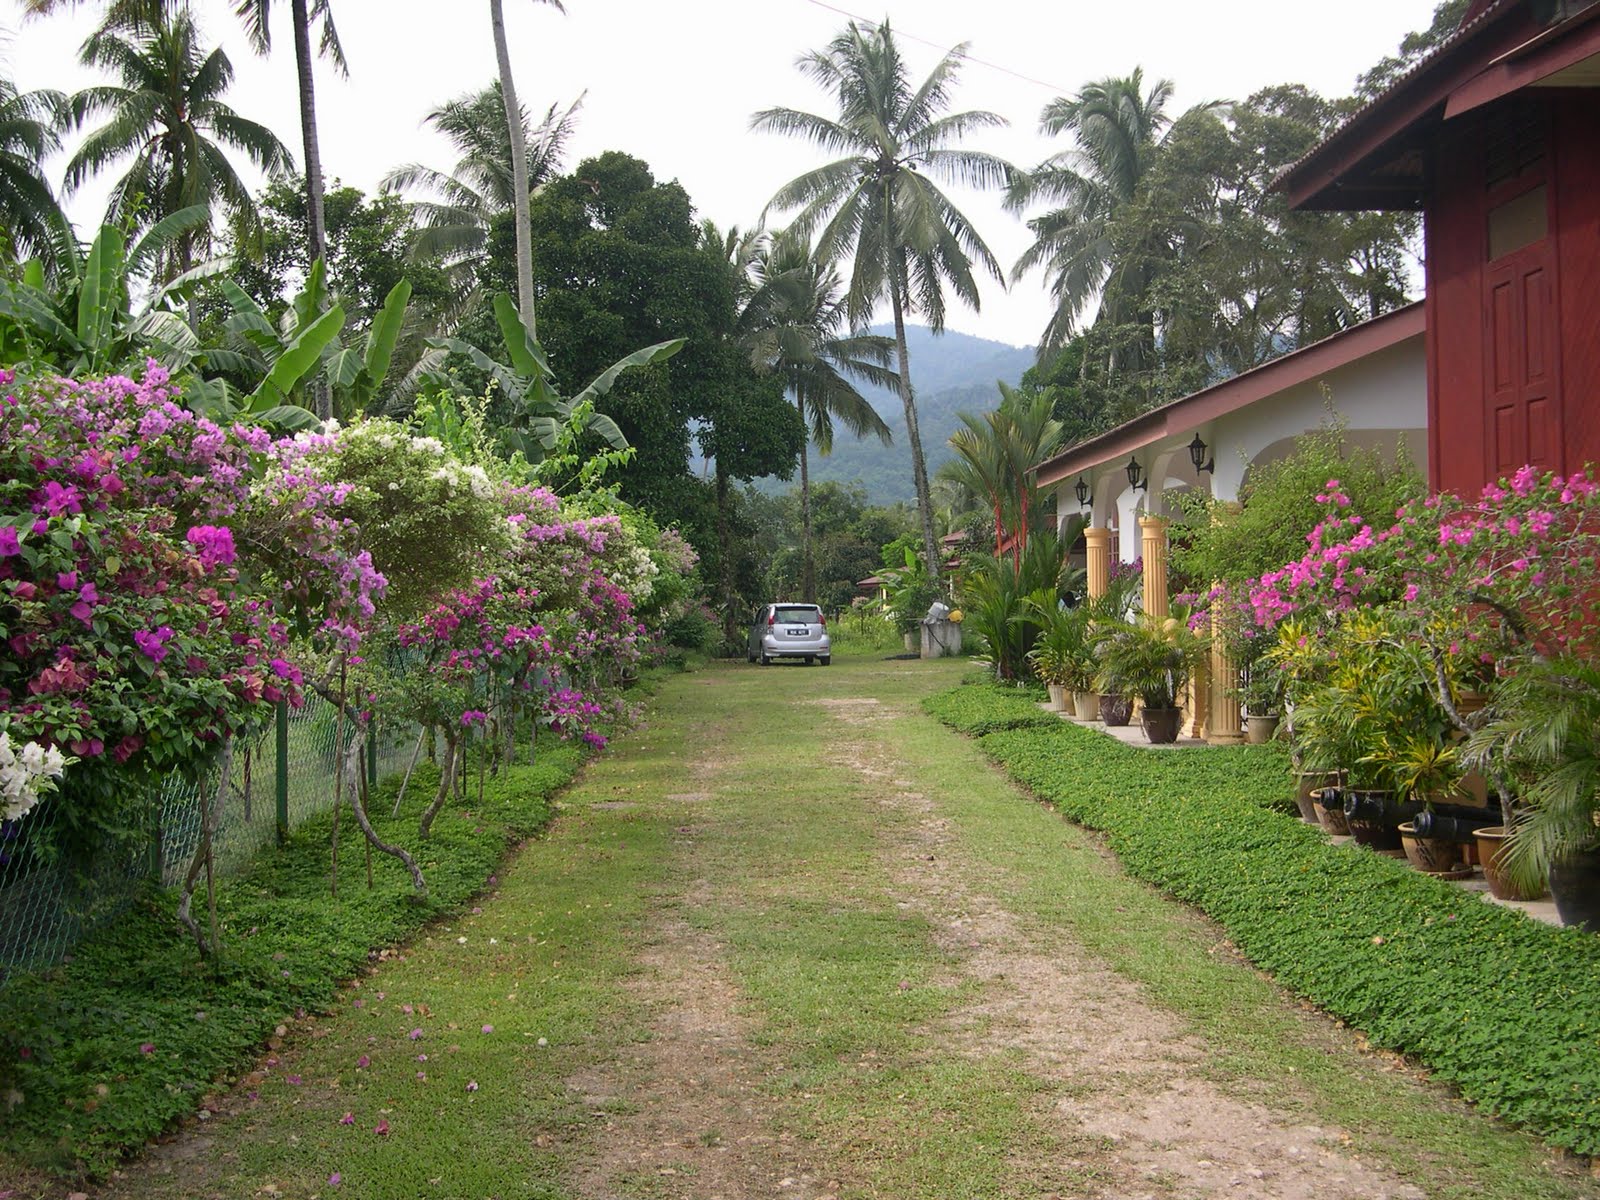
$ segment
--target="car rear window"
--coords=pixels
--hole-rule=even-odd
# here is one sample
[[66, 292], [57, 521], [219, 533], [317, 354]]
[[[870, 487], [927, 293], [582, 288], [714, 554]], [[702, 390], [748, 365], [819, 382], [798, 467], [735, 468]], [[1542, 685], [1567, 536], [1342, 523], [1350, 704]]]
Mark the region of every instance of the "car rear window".
[[775, 615], [776, 624], [811, 624], [817, 622], [819, 610], [815, 607], [805, 606], [778, 606]]

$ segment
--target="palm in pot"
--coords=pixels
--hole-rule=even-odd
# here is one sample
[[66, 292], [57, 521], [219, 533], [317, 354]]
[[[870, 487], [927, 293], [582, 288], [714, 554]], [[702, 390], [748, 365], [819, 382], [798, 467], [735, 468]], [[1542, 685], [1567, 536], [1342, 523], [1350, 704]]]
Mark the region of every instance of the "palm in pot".
[[1147, 738], [1154, 743], [1175, 741], [1181, 717], [1180, 699], [1197, 664], [1206, 652], [1208, 640], [1191, 631], [1181, 619], [1140, 614], [1135, 620], [1097, 625], [1095, 643], [1101, 689], [1136, 696], [1143, 704], [1143, 725]]

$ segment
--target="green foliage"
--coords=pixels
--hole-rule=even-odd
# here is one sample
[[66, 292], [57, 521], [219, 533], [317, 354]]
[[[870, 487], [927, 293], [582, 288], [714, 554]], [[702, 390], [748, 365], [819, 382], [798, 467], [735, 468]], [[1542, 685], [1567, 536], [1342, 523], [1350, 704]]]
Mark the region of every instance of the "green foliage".
[[[196, 1107], [212, 1088], [245, 1066], [278, 1023], [300, 1009], [322, 1011], [332, 1004], [341, 983], [362, 971], [374, 949], [402, 941], [430, 919], [459, 909], [480, 891], [510, 844], [541, 829], [550, 817], [550, 796], [574, 775], [583, 758], [581, 748], [566, 744], [540, 751], [538, 765], [513, 767], [485, 784], [484, 795], [440, 815], [427, 846], [428, 900], [418, 903], [402, 865], [384, 855], [373, 858], [374, 888], [366, 888], [358, 852], [343, 851], [337, 900], [328, 891], [330, 816], [325, 813], [298, 828], [284, 849], [264, 852], [244, 874], [220, 884], [218, 902], [227, 951], [214, 968], [200, 963], [173, 918], [170, 892], [147, 897], [109, 930], [81, 946], [70, 962], [49, 972], [12, 980], [4, 993], [7, 1020], [0, 1027], [0, 1095], [13, 1088], [23, 1097], [0, 1127], [0, 1148], [25, 1161], [65, 1174], [104, 1175], [120, 1158]], [[401, 818], [389, 818], [400, 779], [390, 779], [373, 791], [369, 810], [379, 834], [391, 838], [408, 833], [437, 782], [437, 770], [424, 762], [411, 780]]]
[[[1015, 779], [1076, 822], [1104, 831], [1128, 871], [1208, 913], [1251, 960], [1285, 986], [1359, 1028], [1375, 1043], [1412, 1056], [1485, 1110], [1580, 1154], [1600, 1153], [1600, 997], [1591, 982], [1600, 970], [1600, 940], [1575, 929], [1558, 929], [1495, 906], [1380, 855], [1329, 844], [1318, 831], [1287, 815], [1288, 765], [1280, 747], [1219, 748], [1159, 754], [1120, 745], [1093, 731], [1056, 721], [1052, 726], [1001, 731], [981, 738], [982, 749]], [[993, 715], [1015, 711], [1015, 701], [997, 689], [970, 687], [928, 701], [929, 710], [956, 728], [977, 731]]]
[[1029, 617], [1043, 608], [1052, 608], [1070, 592], [1076, 591], [1081, 574], [1068, 566], [1067, 552], [1078, 531], [1069, 525], [1070, 539], [1060, 539], [1053, 528], [1029, 536], [1020, 555], [1008, 554], [999, 558], [978, 554], [960, 580], [956, 597], [957, 605], [965, 614], [967, 635], [975, 635], [981, 640], [988, 658], [1000, 679], [1014, 679], [1026, 674], [1026, 657], [1037, 637], [1038, 625]]
[[1051, 728], [1061, 724], [1061, 718], [1054, 713], [1040, 709], [1036, 696], [1031, 692], [1013, 687], [996, 686], [984, 683], [970, 683], [964, 686], [935, 695], [924, 702], [925, 709], [938, 720], [974, 737], [1007, 730]]
[[1301, 435], [1286, 457], [1252, 468], [1241, 489], [1242, 510], [1236, 510], [1194, 490], [1172, 494], [1184, 516], [1181, 533], [1174, 536], [1170, 559], [1175, 572], [1203, 587], [1213, 581], [1241, 584], [1298, 559], [1306, 553], [1306, 538], [1326, 515], [1326, 506], [1316, 500], [1334, 479], [1351, 501], [1352, 509], [1377, 522], [1421, 494], [1426, 484], [1403, 443], [1391, 454], [1351, 442], [1343, 420], [1333, 412], [1319, 429]]
[[1190, 631], [1180, 617], [1162, 618], [1140, 613], [1134, 620], [1099, 623], [1094, 631], [1096, 657], [1099, 664], [1098, 689], [1103, 693], [1138, 696], [1148, 711], [1177, 708], [1189, 678], [1207, 648], [1207, 641]]

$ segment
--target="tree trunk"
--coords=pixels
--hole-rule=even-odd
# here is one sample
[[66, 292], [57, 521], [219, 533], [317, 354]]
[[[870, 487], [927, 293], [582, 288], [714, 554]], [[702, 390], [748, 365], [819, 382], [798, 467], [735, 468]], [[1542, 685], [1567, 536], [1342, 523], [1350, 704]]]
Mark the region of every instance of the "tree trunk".
[[[802, 597], [806, 603], [815, 604], [817, 594], [816, 575], [812, 541], [812, 529], [809, 490], [808, 455], [809, 435], [803, 437], [800, 452], [800, 483], [803, 535]], [[803, 423], [805, 416], [804, 398], [797, 393], [797, 402]]]
[[926, 566], [929, 578], [938, 581], [941, 567], [933, 526], [930, 492], [911, 381], [903, 308], [898, 284], [891, 282], [891, 295], [900, 379], [900, 388], [911, 454], [918, 512], [922, 528]]
[[[310, 260], [308, 267], [319, 258], [326, 259], [326, 239], [324, 201], [324, 186], [317, 129], [308, 6], [307, 0], [292, 0], [292, 17], [299, 90], [299, 104], [304, 158], [307, 205], [307, 228]], [[318, 417], [325, 420], [331, 416], [331, 393], [326, 381], [319, 378], [313, 383], [314, 409]]]
[[519, 315], [530, 336], [536, 339], [536, 333], [531, 254], [531, 223], [527, 153], [520, 107], [517, 99], [505, 29], [502, 0], [490, 0], [491, 21], [511, 149], [516, 247], [516, 262]]
[[734, 598], [731, 527], [728, 510], [729, 496], [728, 476], [718, 460], [715, 467], [716, 523], [719, 552], [718, 579], [719, 602], [722, 611], [724, 637], [731, 646], [737, 639], [737, 625], [734, 607]]

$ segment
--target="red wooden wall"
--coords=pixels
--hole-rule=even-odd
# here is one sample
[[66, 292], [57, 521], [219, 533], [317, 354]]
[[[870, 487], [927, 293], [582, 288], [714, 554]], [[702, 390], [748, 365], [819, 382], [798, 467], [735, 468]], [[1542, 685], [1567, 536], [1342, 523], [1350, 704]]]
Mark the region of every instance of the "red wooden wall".
[[[1532, 91], [1448, 123], [1431, 149], [1432, 179], [1426, 218], [1427, 315], [1429, 370], [1430, 468], [1432, 485], [1468, 496], [1526, 463], [1567, 473], [1600, 459], [1600, 139], [1600, 97], [1593, 91]], [[1491, 257], [1491, 224], [1499, 231], [1498, 255]], [[1507, 238], [1508, 226], [1523, 232]]]

